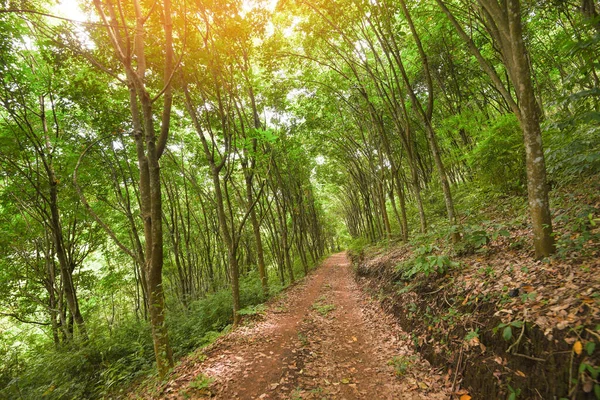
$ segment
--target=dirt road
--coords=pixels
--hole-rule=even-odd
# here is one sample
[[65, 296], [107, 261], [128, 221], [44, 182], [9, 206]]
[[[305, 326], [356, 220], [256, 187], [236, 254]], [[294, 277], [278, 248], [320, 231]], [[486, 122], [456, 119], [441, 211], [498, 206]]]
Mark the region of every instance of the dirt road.
[[[350, 264], [345, 252], [330, 257], [301, 283], [292, 288], [270, 305], [266, 313], [222, 338], [208, 350], [205, 359], [187, 367], [162, 394], [162, 398], [202, 398], [206, 396], [222, 400], [241, 399], [441, 399], [446, 397], [442, 389], [442, 379], [431, 371], [429, 366], [411, 352], [409, 336], [402, 332], [357, 286], [353, 278]], [[199, 388], [200, 373], [212, 379], [208, 388]]]

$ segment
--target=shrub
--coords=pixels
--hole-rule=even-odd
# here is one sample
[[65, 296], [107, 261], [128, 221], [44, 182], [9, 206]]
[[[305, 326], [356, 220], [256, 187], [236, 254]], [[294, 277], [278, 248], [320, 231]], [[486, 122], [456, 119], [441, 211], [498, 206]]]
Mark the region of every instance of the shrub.
[[507, 114], [499, 117], [489, 126], [476, 135], [476, 143], [472, 150], [466, 155], [466, 161], [475, 173], [477, 180], [484, 184], [503, 191], [520, 192], [524, 189], [525, 177], [525, 154], [521, 130], [514, 114]]
[[403, 262], [396, 267], [398, 270], [403, 272], [402, 277], [405, 279], [410, 279], [420, 273], [424, 274], [427, 278], [431, 273], [437, 273], [441, 275], [445, 274], [450, 268], [460, 265], [456, 262], [451, 261], [447, 255], [440, 255], [432, 254], [434, 250], [439, 250], [438, 248], [432, 245], [426, 245], [418, 248], [414, 251], [415, 256], [413, 259]]
[[0, 389], [0, 398], [13, 398], [32, 399], [97, 398], [111, 392], [118, 386], [130, 382], [137, 377], [150, 371], [154, 361], [154, 357], [149, 326], [146, 322], [131, 320], [114, 327], [112, 333], [106, 331], [93, 337], [84, 345], [74, 343], [57, 349], [47, 346], [32, 346], [20, 354], [21, 366], [12, 370], [13, 378], [7, 385]]
[[352, 240], [348, 246], [348, 249], [351, 253], [356, 254], [361, 254], [364, 250], [370, 243], [369, 239], [364, 238], [360, 237], [362, 238], [356, 238]]

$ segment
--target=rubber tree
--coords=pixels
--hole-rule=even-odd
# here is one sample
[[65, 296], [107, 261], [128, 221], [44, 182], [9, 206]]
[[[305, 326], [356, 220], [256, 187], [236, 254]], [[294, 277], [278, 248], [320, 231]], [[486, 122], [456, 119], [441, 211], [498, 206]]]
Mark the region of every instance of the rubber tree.
[[478, 0], [479, 11], [488, 33], [498, 49], [516, 98], [512, 95], [508, 85], [503, 82], [494, 68], [483, 56], [475, 44], [443, 0], [436, 0], [439, 5], [479, 63], [518, 119], [523, 135], [526, 157], [526, 165], [529, 211], [532, 222], [535, 254], [536, 258], [542, 258], [555, 253], [555, 248], [549, 202], [545, 162], [540, 124], [540, 110], [535, 94], [528, 50], [523, 37], [524, 23], [523, 25], [520, 0], [508, 0], [499, 2], [495, 0]]
[[[257, 138], [252, 136], [250, 148], [244, 148], [241, 162], [244, 174], [246, 193], [246, 202], [249, 209], [251, 224], [255, 242], [257, 259], [259, 276], [264, 296], [268, 297], [269, 292], [268, 279], [264, 256], [264, 252], [260, 228], [260, 222], [254, 204], [255, 204], [254, 183], [257, 165], [257, 159], [259, 156], [259, 150]], [[259, 114], [255, 92], [254, 85], [253, 67], [249, 58], [249, 52], [247, 48], [243, 48], [243, 61], [240, 66], [246, 84], [252, 112], [252, 124], [255, 131], [261, 130], [262, 125]]]
[[[160, 159], [164, 152], [169, 134], [172, 103], [172, 88], [171, 83], [174, 73], [173, 29], [170, 0], [165, 0], [160, 3], [144, 3], [140, 0], [94, 0], [94, 6], [104, 26], [117, 59], [125, 74], [123, 82], [128, 87], [132, 129], [139, 171], [139, 179], [140, 211], [143, 222], [144, 238], [144, 266], [147, 283], [149, 311], [155, 355], [159, 376], [164, 377], [173, 365], [173, 358], [165, 322], [165, 304], [162, 280], [163, 254], [162, 209]], [[147, 57], [151, 49], [147, 44], [147, 37], [150, 33], [146, 23], [150, 20], [157, 20], [158, 26], [162, 26], [163, 73], [161, 89], [155, 97], [151, 96], [148, 85], [148, 74]], [[160, 111], [154, 109], [155, 102], [162, 97], [163, 101]], [[135, 20], [135, 28], [133, 33], [129, 32], [128, 23]], [[155, 127], [155, 119], [160, 120], [160, 128]]]

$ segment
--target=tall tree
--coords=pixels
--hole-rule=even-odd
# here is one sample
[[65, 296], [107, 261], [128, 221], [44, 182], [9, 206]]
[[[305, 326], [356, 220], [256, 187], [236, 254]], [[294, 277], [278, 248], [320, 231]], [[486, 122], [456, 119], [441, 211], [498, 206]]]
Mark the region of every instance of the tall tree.
[[535, 95], [529, 53], [524, 40], [523, 25], [520, 0], [508, 0], [500, 2], [496, 0], [478, 0], [479, 10], [487, 32], [496, 44], [514, 91], [516, 100], [509, 89], [500, 78], [494, 68], [483, 56], [475, 44], [443, 0], [436, 0], [440, 7], [453, 24], [456, 30], [492, 81], [518, 119], [522, 130], [526, 153], [526, 165], [529, 208], [533, 227], [535, 255], [538, 259], [552, 254], [555, 250], [549, 201], [545, 161], [540, 124], [540, 110]]
[[[129, 4], [123, 0], [94, 0], [94, 6], [105, 28], [117, 58], [125, 73], [125, 82], [129, 91], [129, 102], [134, 139], [139, 171], [140, 210], [143, 221], [145, 242], [144, 263], [146, 274], [149, 310], [157, 368], [160, 376], [164, 376], [173, 365], [173, 357], [165, 321], [165, 302], [162, 281], [163, 251], [161, 177], [159, 161], [165, 149], [170, 129], [172, 102], [172, 82], [174, 71], [173, 29], [170, 0], [166, 0], [160, 5], [134, 0]], [[151, 47], [147, 45], [148, 20], [162, 26], [163, 73], [162, 84], [155, 98], [151, 95], [148, 85], [148, 70], [147, 57]], [[154, 120], [159, 113], [153, 110], [154, 103], [162, 96], [163, 100], [158, 135]], [[129, 21], [135, 21], [135, 28], [133, 34], [129, 30]]]

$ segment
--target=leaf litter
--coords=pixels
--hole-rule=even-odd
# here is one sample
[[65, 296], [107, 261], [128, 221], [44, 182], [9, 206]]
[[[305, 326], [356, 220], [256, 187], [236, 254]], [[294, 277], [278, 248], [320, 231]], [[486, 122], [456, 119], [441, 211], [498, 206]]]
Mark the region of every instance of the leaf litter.
[[[392, 317], [384, 312], [377, 301], [369, 299], [359, 288], [354, 279], [350, 263], [344, 252], [332, 256], [300, 283], [288, 290], [285, 295], [271, 302], [264, 313], [246, 318], [241, 326], [200, 351], [202, 356], [191, 354], [177, 366], [170, 379], [159, 388], [153, 397], [168, 399], [202, 398], [227, 399], [364, 399], [376, 395], [378, 399], [440, 399], [448, 397], [450, 386], [439, 372], [432, 369], [428, 362], [413, 352], [411, 343]], [[411, 361], [402, 377], [397, 375], [390, 360], [402, 357]], [[193, 387], [199, 376], [205, 377], [201, 392]], [[319, 312], [327, 305], [327, 312]]]

